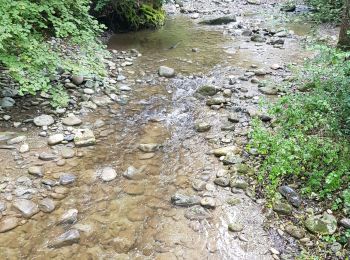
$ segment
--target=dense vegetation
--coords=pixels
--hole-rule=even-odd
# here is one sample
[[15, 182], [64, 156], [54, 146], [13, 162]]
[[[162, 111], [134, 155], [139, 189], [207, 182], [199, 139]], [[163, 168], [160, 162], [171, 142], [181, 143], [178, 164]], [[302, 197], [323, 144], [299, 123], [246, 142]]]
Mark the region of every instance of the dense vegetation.
[[314, 12], [307, 14], [315, 20], [315, 21], [322, 22], [332, 22], [334, 21], [339, 22], [341, 18], [341, 12], [343, 5], [344, 1], [342, 0], [306, 0], [307, 3], [314, 8], [315, 8], [315, 12]]
[[93, 10], [95, 15], [110, 28], [113, 30], [136, 30], [144, 28], [155, 28], [163, 25], [165, 18], [165, 13], [161, 8], [163, 0], [142, 1], [128, 0], [121, 1], [117, 0], [96, 0], [94, 4]]
[[[91, 12], [91, 0], [49, 0], [45, 1], [27, 0], [0, 0], [0, 63], [9, 70], [10, 74], [20, 85], [20, 94], [29, 93], [34, 94], [38, 91], [50, 92], [53, 99], [53, 106], [64, 106], [69, 98], [64, 94], [63, 87], [50, 80], [59, 72], [67, 71], [77, 74], [104, 74], [103, 57], [107, 54], [101, 44], [97, 39], [98, 34], [104, 29], [90, 13], [97, 15], [112, 9], [111, 14], [116, 19], [109, 22], [112, 22], [129, 25], [128, 29], [137, 29], [149, 26], [160, 26], [164, 21], [165, 17], [161, 7], [161, 0], [139, 4], [139, 1], [129, 0], [122, 1], [116, 0], [96, 0], [93, 4], [94, 12]], [[113, 27], [111, 23], [106, 24]]]

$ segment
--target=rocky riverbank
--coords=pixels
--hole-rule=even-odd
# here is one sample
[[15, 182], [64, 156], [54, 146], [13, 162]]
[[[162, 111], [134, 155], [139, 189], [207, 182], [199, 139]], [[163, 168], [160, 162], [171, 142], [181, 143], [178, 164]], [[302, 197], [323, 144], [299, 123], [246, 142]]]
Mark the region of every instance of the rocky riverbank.
[[[303, 228], [304, 217], [307, 229], [315, 233], [324, 232], [333, 233], [337, 223], [330, 211], [314, 217], [292, 185], [280, 187], [281, 199], [270, 209], [256, 191], [257, 182], [253, 176], [259, 166], [259, 160], [253, 150], [246, 149], [252, 120], [256, 118], [268, 124], [275, 120], [258, 108], [261, 100], [271, 102], [284, 94], [284, 90], [275, 86], [291, 78], [290, 63], [299, 63], [311, 54], [301, 48], [300, 44], [305, 38], [285, 26], [272, 26], [270, 16], [279, 14], [279, 1], [215, 1], [203, 2], [177, 1], [166, 6], [171, 19], [185, 17], [201, 25], [183, 32], [184, 40], [172, 42], [149, 33], [141, 36], [141, 50], [111, 50], [111, 56], [106, 62], [109, 74], [107, 78], [83, 77], [62, 71], [53, 81], [62, 83], [70, 94], [69, 106], [65, 109], [51, 109], [47, 95], [19, 98], [13, 88], [3, 88], [1, 104], [3, 108], [0, 135], [1, 175], [0, 182], [0, 232], [2, 232], [0, 258], [50, 258], [74, 257], [84, 259], [294, 259], [301, 249], [320, 246], [314, 236]], [[184, 38], [193, 35], [200, 30], [209, 38], [201, 41]], [[2, 84], [11, 84], [5, 75]], [[172, 45], [167, 48], [160, 47], [164, 43]], [[163, 37], [174, 38], [171, 32]], [[217, 61], [207, 63], [208, 57]], [[331, 250], [338, 250], [337, 245], [333, 245]], [[319, 229], [325, 223], [327, 228]]]

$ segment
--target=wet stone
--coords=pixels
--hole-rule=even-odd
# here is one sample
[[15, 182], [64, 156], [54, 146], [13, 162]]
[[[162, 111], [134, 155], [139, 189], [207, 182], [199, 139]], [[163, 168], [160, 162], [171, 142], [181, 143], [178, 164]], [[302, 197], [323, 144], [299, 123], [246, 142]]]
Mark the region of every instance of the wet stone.
[[79, 243], [80, 239], [80, 235], [79, 231], [75, 229], [71, 229], [64, 233], [59, 236], [53, 240], [48, 243], [48, 247], [53, 248], [60, 248], [65, 246], [69, 246], [76, 243]]
[[232, 15], [230, 16], [225, 16], [217, 18], [201, 21], [200, 24], [211, 25], [225, 25], [232, 22], [236, 22], [237, 21], [236, 16]]
[[218, 177], [220, 178], [216, 178], [214, 181], [215, 184], [222, 187], [226, 187], [229, 186], [230, 182], [230, 180], [228, 178], [224, 177]]
[[42, 167], [38, 166], [32, 166], [28, 168], [28, 173], [34, 176], [39, 177], [43, 177], [44, 173], [44, 171]]
[[192, 207], [187, 209], [185, 212], [185, 217], [190, 220], [202, 220], [207, 219], [212, 217], [208, 210], [207, 210], [202, 207], [198, 205]]
[[207, 132], [211, 129], [211, 125], [207, 123], [196, 123], [195, 125], [195, 129], [196, 131], [201, 133], [202, 132]]
[[137, 169], [133, 166], [129, 166], [125, 172], [123, 173], [123, 177], [124, 177], [131, 180], [136, 179], [137, 179], [140, 174], [142, 171], [139, 169]]
[[21, 213], [23, 217], [28, 218], [29, 218], [38, 213], [39, 211], [38, 205], [31, 201], [26, 199], [18, 199], [13, 203], [13, 207]]
[[39, 202], [39, 208], [42, 212], [49, 213], [53, 211], [54, 211], [55, 207], [55, 204], [53, 200], [48, 198], [45, 198]]
[[306, 219], [305, 223], [305, 227], [311, 232], [317, 234], [326, 235], [330, 235], [334, 234], [337, 228], [337, 221], [336, 219], [333, 215], [325, 213], [325, 214], [317, 216], [311, 216]]
[[74, 183], [76, 179], [76, 176], [74, 174], [70, 173], [64, 173], [60, 176], [59, 181], [59, 183], [62, 185], [68, 185]]
[[175, 206], [189, 207], [191, 206], [200, 204], [200, 199], [196, 196], [189, 196], [177, 193], [172, 196], [171, 199], [172, 204], [177, 205]]
[[200, 202], [201, 206], [205, 208], [212, 209], [214, 209], [216, 206], [216, 202], [214, 198], [208, 197], [204, 197], [206, 198], [202, 198]]
[[172, 68], [164, 66], [160, 66], [158, 72], [159, 76], [163, 77], [170, 78], [175, 76], [175, 70]]
[[75, 155], [75, 150], [71, 148], [67, 147], [63, 147], [65, 148], [62, 148], [61, 153], [62, 158], [67, 159], [73, 158]]
[[211, 98], [206, 101], [206, 105], [211, 106], [216, 105], [220, 105], [226, 103], [226, 99], [223, 97], [215, 97]]
[[[341, 219], [339, 223], [340, 223], [340, 225], [348, 229], [350, 229], [350, 219], [348, 218], [344, 218], [342, 219]], [[0, 207], [1, 209], [1, 205]]]
[[78, 210], [76, 209], [70, 209], [64, 213], [61, 217], [59, 221], [59, 224], [73, 224], [77, 222], [78, 212]]
[[75, 134], [74, 138], [74, 142], [77, 147], [82, 147], [94, 145], [96, 144], [96, 140], [93, 132], [89, 129], [79, 129]]
[[273, 205], [273, 210], [278, 213], [284, 215], [290, 215], [292, 212], [292, 207], [288, 204], [278, 201]]
[[136, 196], [144, 194], [145, 190], [145, 189], [144, 185], [130, 182], [123, 189], [126, 194]]
[[67, 126], [76, 126], [81, 124], [82, 123], [81, 119], [74, 115], [75, 114], [70, 114], [69, 116], [63, 119], [62, 118], [62, 123]]
[[6, 203], [4, 201], [0, 201], [0, 213], [6, 210], [7, 208]]
[[296, 207], [300, 207], [301, 203], [301, 199], [298, 193], [293, 189], [288, 186], [280, 186], [278, 190], [282, 196], [284, 196], [287, 200], [290, 203], [294, 206]]
[[199, 86], [199, 90], [198, 88], [196, 92], [197, 93], [204, 96], [213, 96], [219, 92], [219, 89], [215, 86], [205, 85], [200, 87]]
[[232, 232], [239, 232], [243, 231], [243, 225], [242, 225], [238, 223], [232, 223], [228, 225], [228, 230]]
[[51, 145], [55, 145], [61, 143], [63, 140], [64, 142], [64, 135], [62, 134], [55, 134], [50, 136], [49, 136], [48, 140], [48, 144]]
[[114, 180], [117, 176], [117, 174], [115, 170], [111, 167], [104, 167], [104, 168], [100, 170], [98, 174], [99, 174], [100, 178], [105, 182], [108, 182]]
[[206, 189], [206, 184], [208, 184], [204, 181], [199, 180], [195, 180], [192, 182], [192, 186], [194, 190], [198, 191], [202, 191]]
[[11, 230], [15, 228], [19, 225], [19, 219], [15, 217], [7, 217], [0, 220], [0, 233], [3, 233]]
[[233, 153], [229, 153], [223, 158], [222, 163], [223, 161], [224, 165], [228, 165], [239, 164], [243, 162], [243, 159], [239, 156]]
[[26, 136], [19, 136], [14, 138], [13, 138], [7, 141], [7, 144], [10, 145], [17, 144], [23, 142], [27, 139]]
[[138, 207], [133, 209], [129, 211], [128, 210], [127, 216], [128, 220], [132, 221], [133, 222], [143, 221], [145, 218], [149, 217], [149, 214], [151, 214], [151, 210], [145, 207], [141, 206]]
[[143, 152], [148, 153], [152, 153], [158, 150], [160, 146], [160, 144], [152, 143], [148, 143], [150, 144], [141, 144], [139, 145], [139, 149]]
[[214, 155], [218, 157], [225, 156], [229, 153], [233, 153], [234, 154], [239, 152], [239, 149], [235, 146], [226, 146], [228, 147], [217, 148], [219, 149], [214, 149], [212, 152]]
[[39, 154], [39, 159], [45, 161], [50, 161], [55, 159], [58, 157], [54, 154], [45, 152], [43, 152]]
[[233, 188], [241, 189], [245, 190], [249, 185], [246, 181], [239, 179], [234, 180], [230, 181], [230, 187]]
[[33, 121], [36, 126], [48, 126], [53, 124], [54, 122], [54, 120], [52, 116], [48, 115], [41, 115], [37, 117], [35, 117]]
[[289, 226], [288, 224], [285, 228], [286, 233], [287, 233], [293, 237], [299, 239], [303, 238], [305, 236], [305, 232], [304, 229], [298, 227], [291, 224]]

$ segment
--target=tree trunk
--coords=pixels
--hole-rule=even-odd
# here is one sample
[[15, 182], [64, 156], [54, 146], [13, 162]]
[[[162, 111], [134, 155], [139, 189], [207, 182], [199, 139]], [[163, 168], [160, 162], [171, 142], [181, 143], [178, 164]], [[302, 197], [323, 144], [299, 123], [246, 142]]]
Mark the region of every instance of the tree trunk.
[[341, 25], [339, 37], [338, 47], [345, 50], [350, 50], [350, 0], [345, 0], [344, 5], [343, 15]]

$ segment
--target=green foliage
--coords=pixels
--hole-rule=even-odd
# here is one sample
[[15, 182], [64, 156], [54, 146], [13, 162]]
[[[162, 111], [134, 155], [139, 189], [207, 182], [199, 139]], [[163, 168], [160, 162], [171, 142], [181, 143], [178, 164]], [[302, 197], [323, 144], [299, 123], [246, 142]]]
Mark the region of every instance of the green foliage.
[[[21, 84], [21, 93], [31, 93], [33, 94], [39, 90], [47, 92], [53, 87], [50, 83], [50, 76], [55, 74], [59, 68], [73, 72], [84, 73], [88, 73], [94, 71], [103, 71], [100, 61], [101, 56], [95, 54], [101, 52], [101, 46], [95, 39], [97, 33], [101, 31], [102, 27], [89, 14], [89, 0], [48, 0], [44, 1], [28, 0], [0, 0], [0, 61], [4, 66], [8, 68], [13, 78]], [[86, 55], [79, 55], [73, 52], [67, 57], [66, 47], [48, 43], [49, 37], [64, 38], [67, 48], [75, 45], [79, 45], [81, 53]]]
[[259, 176], [259, 180], [267, 189], [268, 195], [273, 196], [278, 186], [285, 183], [298, 183], [305, 194], [336, 201], [335, 209], [349, 209], [350, 203], [350, 192], [349, 188], [350, 178], [350, 142], [349, 138], [350, 130], [350, 62], [348, 61], [350, 53], [342, 52], [322, 47], [318, 56], [310, 62], [299, 73], [300, 77], [296, 84], [308, 86], [309, 91], [305, 93], [291, 93], [280, 100], [270, 108], [270, 112], [276, 119], [273, 130], [266, 129], [260, 121], [254, 121], [254, 129], [252, 136], [251, 147], [257, 148], [259, 153], [265, 157]]
[[144, 1], [126, 0], [122, 1], [116, 0], [95, 0], [94, 3], [94, 11], [97, 12], [96, 16], [102, 15], [107, 18], [108, 21], [105, 21], [109, 27], [115, 30], [119, 30], [125, 28], [129, 30], [136, 30], [144, 28], [155, 28], [163, 25], [165, 20], [165, 12], [161, 9], [163, 1], [162, 0]]
[[307, 0], [306, 2], [316, 9], [316, 12], [309, 14], [312, 18], [314, 20], [317, 22], [329, 22], [336, 21], [336, 22], [340, 21], [341, 17], [341, 12], [344, 1], [342, 0]]

